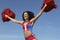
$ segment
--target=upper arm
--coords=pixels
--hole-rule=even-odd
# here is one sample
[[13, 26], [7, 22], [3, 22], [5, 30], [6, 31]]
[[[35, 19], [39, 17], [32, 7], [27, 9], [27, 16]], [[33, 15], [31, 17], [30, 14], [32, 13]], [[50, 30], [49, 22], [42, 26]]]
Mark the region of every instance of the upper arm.
[[14, 20], [13, 22], [20, 24], [24, 23], [23, 22], [23, 21]]
[[39, 15], [38, 13], [35, 17], [30, 20], [31, 24], [33, 22], [34, 24], [35, 22], [39, 17], [41, 14]]

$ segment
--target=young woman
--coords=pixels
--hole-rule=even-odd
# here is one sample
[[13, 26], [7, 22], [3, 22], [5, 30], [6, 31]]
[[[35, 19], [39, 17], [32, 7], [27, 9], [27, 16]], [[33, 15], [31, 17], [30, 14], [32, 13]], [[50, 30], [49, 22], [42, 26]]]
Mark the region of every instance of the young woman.
[[19, 21], [12, 18], [7, 15], [4, 16], [10, 19], [10, 20], [17, 23], [22, 25], [24, 32], [25, 40], [37, 40], [33, 34], [32, 31], [33, 26], [35, 22], [41, 15], [43, 11], [47, 5], [45, 3], [45, 5], [41, 10], [35, 17], [33, 13], [34, 12], [27, 11], [23, 12], [23, 13], [22, 17], [24, 21]]

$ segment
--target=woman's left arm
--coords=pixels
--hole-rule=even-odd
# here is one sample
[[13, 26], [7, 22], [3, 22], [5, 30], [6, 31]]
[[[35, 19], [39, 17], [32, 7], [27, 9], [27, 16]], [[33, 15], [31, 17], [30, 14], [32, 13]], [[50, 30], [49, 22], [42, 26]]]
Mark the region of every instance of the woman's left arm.
[[41, 16], [43, 11], [47, 5], [46, 3], [43, 8], [41, 10], [35, 17], [30, 20], [31, 23], [33, 23]]

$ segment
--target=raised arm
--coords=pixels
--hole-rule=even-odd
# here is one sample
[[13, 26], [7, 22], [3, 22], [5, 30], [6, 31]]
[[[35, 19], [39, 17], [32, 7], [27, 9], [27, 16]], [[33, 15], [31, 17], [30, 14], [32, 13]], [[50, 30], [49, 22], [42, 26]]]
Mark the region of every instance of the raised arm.
[[10, 20], [19, 24], [22, 24], [23, 21], [19, 21], [12, 18], [7, 15], [4, 16], [10, 19]]
[[43, 8], [41, 10], [35, 17], [30, 20], [31, 23], [36, 21], [42, 14], [43, 11], [47, 5], [46, 3]]

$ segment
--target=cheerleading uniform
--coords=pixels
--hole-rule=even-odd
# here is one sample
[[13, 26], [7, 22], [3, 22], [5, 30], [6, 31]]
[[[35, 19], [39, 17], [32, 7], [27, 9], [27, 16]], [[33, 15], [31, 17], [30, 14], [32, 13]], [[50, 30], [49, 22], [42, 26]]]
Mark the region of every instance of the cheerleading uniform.
[[[30, 30], [28, 31], [32, 31], [33, 26], [30, 22], [30, 20], [25, 27], [24, 25], [24, 21], [22, 24], [23, 30], [25, 31]], [[35, 36], [33, 34], [33, 33], [27, 37], [25, 37], [25, 40], [36, 40]]]

